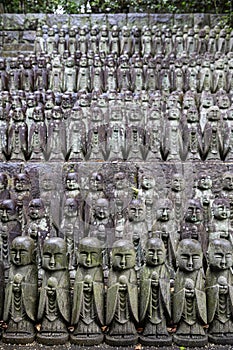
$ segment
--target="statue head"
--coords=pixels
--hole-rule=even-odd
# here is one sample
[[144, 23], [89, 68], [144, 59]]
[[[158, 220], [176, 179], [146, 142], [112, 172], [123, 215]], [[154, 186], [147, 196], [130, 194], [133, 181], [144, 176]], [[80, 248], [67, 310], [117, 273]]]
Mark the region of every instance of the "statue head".
[[187, 204], [187, 209], [185, 213], [185, 220], [186, 222], [195, 223], [199, 223], [202, 221], [203, 217], [203, 209], [201, 204], [199, 200], [194, 199], [190, 199]]
[[96, 200], [94, 211], [95, 212], [94, 216], [100, 220], [102, 220], [107, 219], [110, 215], [110, 205], [108, 200], [104, 198], [100, 198]]
[[216, 239], [210, 242], [209, 244], [207, 253], [209, 266], [211, 270], [217, 270], [215, 271], [224, 270], [231, 268], [233, 264], [233, 258], [232, 247], [231, 242], [227, 240], [222, 238], [220, 239]]
[[92, 191], [102, 191], [103, 189], [103, 175], [101, 173], [95, 172], [91, 174], [89, 178], [89, 189]]
[[153, 188], [154, 188], [155, 184], [155, 180], [153, 175], [148, 172], [148, 173], [143, 174], [141, 180], [141, 187], [145, 190], [149, 190]]
[[28, 206], [28, 213], [29, 217], [33, 220], [35, 220], [39, 219], [43, 217], [45, 213], [45, 209], [44, 204], [41, 198], [37, 198], [32, 200], [31, 200]]
[[0, 220], [4, 223], [16, 220], [18, 217], [17, 205], [15, 201], [11, 199], [6, 199], [5, 201], [4, 199], [0, 205]]
[[129, 221], [137, 223], [138, 222], [143, 222], [145, 219], [145, 206], [144, 202], [139, 199], [133, 199], [129, 204], [128, 211], [128, 215]]
[[19, 273], [15, 274], [13, 281], [13, 290], [14, 294], [16, 292], [21, 292], [21, 288], [24, 277]]
[[112, 268], [115, 270], [120, 270], [118, 271], [126, 270], [132, 268], [134, 269], [136, 256], [133, 244], [129, 241], [124, 239], [114, 242], [112, 249]]
[[44, 115], [44, 111], [43, 107], [39, 106], [36, 106], [33, 111], [32, 117], [35, 122], [39, 122], [44, 121], [45, 117]]
[[66, 176], [65, 182], [66, 186], [66, 189], [71, 191], [74, 190], [78, 190], [80, 189], [79, 182], [78, 173], [76, 172], [68, 172]]
[[42, 257], [42, 266], [45, 270], [52, 271], [56, 271], [63, 270], [67, 268], [67, 248], [66, 243], [62, 238], [56, 237], [52, 237], [54, 238], [50, 238], [44, 242]]
[[206, 173], [202, 172], [201, 172], [198, 177], [197, 187], [201, 190], [207, 190], [211, 188], [212, 188], [212, 180], [210, 175]]
[[15, 191], [20, 192], [26, 191], [30, 190], [30, 180], [29, 176], [25, 173], [18, 173], [20, 174], [16, 174], [14, 180], [14, 185]]
[[173, 206], [172, 201], [171, 201], [168, 199], [160, 199], [159, 201], [158, 199], [157, 206], [156, 217], [157, 221], [165, 222], [168, 221], [173, 218]]
[[129, 185], [128, 180], [127, 174], [122, 171], [123, 172], [118, 172], [115, 174], [114, 175], [114, 181], [115, 187], [117, 190], [121, 190], [126, 189], [126, 191]]
[[177, 252], [176, 258], [177, 256], [177, 264], [180, 270], [186, 272], [193, 272], [193, 271], [201, 269], [203, 256], [202, 249], [200, 244], [197, 240], [189, 239], [184, 239], [179, 243], [178, 247]]
[[229, 201], [225, 198], [217, 198], [213, 201], [212, 205], [213, 215], [215, 219], [220, 220], [225, 220], [229, 218], [230, 216], [230, 206]]
[[177, 192], [179, 192], [183, 190], [184, 188], [184, 179], [183, 175], [178, 173], [175, 173], [172, 175], [171, 186], [172, 191]]
[[11, 263], [16, 266], [25, 266], [33, 263], [34, 261], [35, 247], [33, 239], [27, 236], [17, 236], [12, 242], [10, 254]]
[[79, 265], [84, 267], [85, 268], [90, 268], [100, 266], [102, 263], [102, 254], [103, 248], [101, 243], [97, 238], [93, 237], [86, 237], [81, 240], [80, 239], [78, 250], [78, 257]]
[[222, 179], [222, 186], [224, 190], [231, 191], [233, 190], [233, 173], [227, 172], [223, 174]]
[[166, 250], [163, 241], [159, 238], [151, 238], [147, 240], [146, 245], [146, 251], [145, 255], [146, 259], [146, 264], [150, 266], [156, 266], [164, 264], [166, 257]]
[[64, 204], [64, 215], [68, 218], [70, 218], [77, 217], [78, 207], [79, 209], [78, 202], [73, 198], [67, 198]]

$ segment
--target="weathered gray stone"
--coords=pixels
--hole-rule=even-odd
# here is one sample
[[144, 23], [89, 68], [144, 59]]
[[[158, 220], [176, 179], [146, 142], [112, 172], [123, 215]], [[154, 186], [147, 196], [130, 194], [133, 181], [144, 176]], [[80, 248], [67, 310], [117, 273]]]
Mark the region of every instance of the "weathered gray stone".
[[131, 13], [127, 15], [127, 25], [131, 27], [133, 26], [137, 26], [141, 28], [144, 26], [148, 26], [149, 22], [149, 15], [146, 13]]
[[41, 14], [34, 14], [28, 13], [30, 14], [26, 14], [25, 18], [24, 27], [25, 31], [27, 29], [32, 30], [36, 30], [37, 27], [42, 25], [46, 23], [47, 17], [47, 15], [45, 14], [39, 13]]
[[35, 31], [24, 31], [23, 33], [22, 40], [23, 42], [27, 42], [34, 43], [34, 42], [36, 35]]
[[170, 26], [173, 25], [173, 15], [171, 14], [149, 14], [149, 24], [150, 26], [157, 25], [161, 26], [166, 24], [166, 25]]
[[188, 27], [192, 27], [193, 25], [193, 14], [175, 14], [174, 17], [174, 24], [178, 26], [183, 27], [185, 25], [190, 26]]
[[5, 34], [4, 43], [7, 44], [13, 44], [13, 43], [17, 44], [19, 39], [19, 31], [6, 31]]
[[117, 25], [120, 28], [125, 25], [127, 25], [127, 18], [126, 14], [108, 14], [107, 17], [108, 25], [110, 29], [113, 25]]
[[201, 13], [198, 13], [194, 14], [194, 25], [198, 25], [199, 27], [203, 27], [203, 26], [211, 24], [210, 23], [210, 19], [209, 14]]
[[47, 22], [46, 24], [50, 27], [54, 26], [52, 25], [57, 25], [59, 29], [60, 28], [64, 25], [70, 26], [70, 16], [68, 15], [59, 15], [59, 16], [54, 14], [50, 14], [48, 15], [47, 16]]
[[80, 15], [70, 15], [70, 26], [74, 26], [81, 27], [84, 25], [90, 25], [90, 20], [91, 22], [90, 17], [92, 16], [84, 14], [82, 15], [78, 14]]
[[210, 19], [210, 26], [213, 27], [216, 25], [219, 25], [224, 18], [224, 15], [222, 14], [211, 14], [209, 15]]
[[3, 17], [3, 21], [4, 29], [7, 30], [12, 30], [10, 29], [18, 30], [23, 28], [24, 27], [25, 15], [23, 14], [5, 14]]
[[90, 16], [90, 20], [91, 26], [95, 25], [102, 26], [100, 25], [105, 25], [107, 22], [107, 15], [105, 14], [93, 14]]

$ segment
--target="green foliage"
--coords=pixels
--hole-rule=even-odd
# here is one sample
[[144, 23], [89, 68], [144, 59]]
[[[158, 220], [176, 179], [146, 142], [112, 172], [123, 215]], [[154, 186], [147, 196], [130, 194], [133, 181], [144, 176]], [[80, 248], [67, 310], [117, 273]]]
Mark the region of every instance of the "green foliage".
[[57, 11], [69, 14], [88, 12], [97, 13], [110, 13], [133, 12], [165, 13], [221, 13], [225, 14], [225, 23], [226, 23], [232, 26], [233, 16], [233, 9], [232, 0], [151, 0], [10, 0], [2, 0], [5, 8], [5, 12], [12, 13], [53, 13]]

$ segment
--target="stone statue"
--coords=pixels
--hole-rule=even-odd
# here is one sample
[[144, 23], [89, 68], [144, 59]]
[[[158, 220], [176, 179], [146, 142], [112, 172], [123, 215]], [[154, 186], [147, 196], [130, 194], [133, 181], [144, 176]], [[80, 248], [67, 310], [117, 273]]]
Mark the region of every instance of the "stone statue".
[[49, 239], [51, 230], [49, 219], [50, 218], [46, 216], [44, 203], [43, 202], [40, 198], [35, 198], [37, 199], [33, 199], [29, 202], [28, 209], [28, 217], [26, 226], [24, 228], [24, 232], [34, 240], [37, 251], [37, 262], [39, 266], [40, 268], [41, 266], [41, 257], [42, 247], [45, 239]]
[[206, 275], [206, 284], [207, 306], [207, 313], [209, 326], [208, 333], [209, 342], [217, 344], [233, 344], [233, 313], [232, 311], [233, 295], [232, 285], [233, 281], [232, 267], [233, 263], [232, 254], [232, 246], [230, 242], [224, 239], [216, 239], [209, 243], [208, 254], [208, 258], [209, 266]]
[[[186, 239], [191, 239], [199, 241], [201, 245], [204, 256], [206, 259], [206, 253], [208, 245], [208, 227], [205, 227], [203, 220], [203, 208], [200, 201], [197, 199], [190, 199], [189, 201], [188, 199], [186, 206], [186, 210], [184, 214], [184, 218], [182, 223], [181, 224], [181, 229], [180, 238], [181, 240]], [[206, 261], [204, 260], [203, 262], [206, 268]]]
[[42, 277], [42, 283], [39, 300], [38, 311], [38, 319], [41, 323], [41, 328], [37, 335], [37, 341], [42, 344], [49, 345], [58, 345], [66, 343], [69, 338], [67, 327], [70, 322], [70, 311], [69, 280], [69, 276], [67, 268], [67, 249], [65, 241], [60, 238], [55, 237], [47, 240], [44, 243], [42, 255], [42, 269], [41, 273]]
[[186, 115], [183, 115], [183, 125], [182, 134], [183, 140], [182, 159], [185, 160], [189, 160], [193, 161], [197, 160], [201, 160], [202, 150], [202, 135], [200, 123], [199, 119], [199, 115], [198, 111], [196, 107], [191, 107], [187, 110]]
[[158, 238], [151, 238], [146, 243], [146, 264], [142, 269], [140, 273], [140, 323], [143, 327], [143, 332], [140, 336], [140, 341], [141, 345], [159, 346], [171, 345], [172, 341], [172, 337], [168, 334], [167, 329], [166, 321], [171, 319], [171, 307], [170, 284], [170, 271], [165, 262], [166, 256], [166, 251], [162, 240]]
[[174, 209], [174, 215], [176, 222], [176, 224], [179, 231], [180, 228], [180, 223], [183, 217], [184, 205], [186, 199], [185, 192], [185, 184], [184, 177], [182, 174], [178, 173], [172, 173], [170, 193], [169, 191], [168, 195], [168, 199], [172, 201]]
[[209, 225], [209, 240], [224, 238], [232, 242], [233, 239], [232, 234], [232, 229], [230, 221], [230, 206], [229, 202], [227, 198], [215, 198], [212, 204], [212, 207], [213, 217]]
[[179, 233], [176, 226], [174, 216], [174, 210], [172, 202], [168, 199], [159, 199], [156, 204], [156, 218], [153, 224], [152, 233], [153, 237], [161, 238], [166, 248], [167, 256], [167, 262], [171, 267], [175, 267], [175, 260], [178, 243], [180, 238]]
[[66, 153], [66, 132], [65, 123], [63, 119], [62, 111], [60, 106], [55, 106], [53, 109], [52, 118], [49, 122], [48, 127], [47, 149], [47, 152], [49, 156], [48, 160], [51, 161], [64, 161], [64, 160]]
[[25, 121], [26, 117], [25, 114], [24, 109], [19, 107], [14, 110], [12, 114], [12, 122], [9, 126], [8, 131], [8, 157], [13, 161], [18, 161], [18, 162], [27, 160], [26, 159], [28, 150], [28, 129], [27, 125]]
[[46, 129], [44, 110], [42, 107], [38, 106], [36, 107], [35, 107], [31, 117], [32, 119], [31, 126], [29, 130], [29, 143], [28, 147], [29, 155], [31, 161], [37, 161], [35, 162], [45, 161], [46, 151], [45, 153], [47, 142], [47, 127]]
[[203, 327], [207, 322], [206, 297], [204, 289], [204, 277], [202, 267], [202, 251], [200, 243], [191, 239], [184, 239], [179, 244], [177, 252], [177, 262], [178, 268], [175, 276], [173, 302], [173, 319], [175, 324], [177, 324], [177, 330], [173, 337], [175, 344], [182, 346], [204, 346], [208, 343], [208, 338], [204, 331]]
[[102, 264], [102, 252], [103, 248], [98, 239], [91, 237], [93, 238], [84, 238], [79, 242], [78, 251], [78, 267], [76, 272], [76, 276], [74, 284], [74, 289], [71, 324], [74, 325], [74, 332], [70, 335], [71, 343], [82, 345], [96, 345], [102, 343], [104, 337], [101, 328], [104, 324], [104, 286]]
[[66, 134], [67, 136], [67, 150], [68, 154], [67, 156], [70, 162], [72, 162], [83, 161], [86, 153], [86, 126], [83, 120], [82, 121], [83, 117], [82, 109], [78, 106], [74, 106], [71, 111], [70, 113], [69, 122], [67, 126]]
[[135, 269], [135, 253], [133, 244], [126, 240], [118, 240], [113, 244], [112, 253], [112, 267], [109, 273], [107, 294], [106, 307], [106, 324], [110, 327], [105, 339], [107, 344], [115, 346], [126, 346], [135, 345], [138, 340], [137, 332], [135, 326], [138, 321], [138, 302], [137, 279]]
[[8, 199], [10, 199], [11, 194], [9, 188], [8, 177], [6, 173], [0, 172], [0, 204], [3, 200]]
[[5, 292], [4, 321], [8, 323], [8, 326], [3, 335], [3, 343], [23, 344], [32, 343], [35, 339], [35, 329], [38, 298], [37, 267], [35, 263], [35, 247], [32, 238], [19, 236], [13, 240], [11, 248], [11, 266], [9, 272], [9, 277]]
[[231, 224], [232, 226], [233, 216], [233, 176], [232, 172], [226, 172], [222, 174], [221, 185], [222, 183], [221, 196], [222, 197], [227, 198], [229, 202], [230, 206], [230, 218]]

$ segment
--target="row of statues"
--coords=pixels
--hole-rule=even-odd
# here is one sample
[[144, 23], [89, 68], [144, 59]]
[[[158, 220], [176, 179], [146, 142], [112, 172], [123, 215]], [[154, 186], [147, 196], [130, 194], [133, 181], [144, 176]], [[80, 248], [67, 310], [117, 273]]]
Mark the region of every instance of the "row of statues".
[[46, 24], [37, 28], [34, 46], [34, 50], [36, 54], [43, 52], [51, 54], [55, 51], [62, 55], [67, 49], [72, 55], [78, 50], [85, 54], [89, 49], [95, 53], [115, 53], [120, 56], [126, 52], [131, 56], [135, 53], [142, 55], [161, 53], [166, 56], [173, 52], [179, 55], [185, 50], [189, 55], [195, 52], [200, 55], [206, 52], [213, 53], [218, 51], [224, 54], [233, 51], [233, 34], [232, 30], [229, 26], [221, 27], [218, 25], [212, 28], [208, 26], [201, 28], [197, 25], [193, 27], [186, 25], [180, 27], [176, 25], [169, 27], [165, 25], [161, 27], [155, 25], [151, 27], [145, 25], [141, 28], [134, 26], [131, 28], [125, 25], [121, 28], [115, 24], [110, 29], [105, 25], [100, 26], [96, 25], [89, 27], [85, 25], [81, 27], [75, 26], [70, 27], [64, 26], [60, 29], [55, 25], [49, 28]]
[[[73, 284], [70, 283], [67, 261], [67, 250], [65, 241], [60, 238], [51, 238], [45, 241], [42, 250], [42, 263], [39, 274], [37, 270], [34, 241], [29, 237], [18, 237], [13, 240], [11, 248], [11, 263], [9, 275], [5, 288], [1, 282], [1, 295], [6, 297], [1, 299], [1, 310], [7, 326], [2, 335], [3, 342], [17, 344], [31, 343], [36, 339], [40, 344], [51, 345], [65, 344], [69, 339], [73, 344], [84, 345], [97, 345], [104, 341], [111, 346], [128, 346], [138, 344], [156, 346], [171, 345], [173, 340], [179, 346], [204, 346], [209, 342], [219, 344], [233, 344], [232, 282], [232, 244], [224, 239], [215, 239], [210, 242], [208, 249], [208, 267], [205, 275], [202, 267], [203, 253], [199, 242], [191, 239], [184, 239], [179, 244], [177, 252], [177, 270], [173, 281], [171, 277], [170, 270], [166, 263], [166, 251], [163, 241], [158, 238], [148, 239], [145, 246], [146, 262], [137, 276], [135, 269], [135, 254], [134, 247], [130, 241], [122, 239], [115, 242], [111, 252], [111, 265], [107, 279], [104, 279], [102, 264], [103, 247], [97, 238], [85, 238], [80, 241], [77, 252], [78, 263]], [[173, 337], [168, 327], [175, 329]]]
[[45, 94], [45, 101], [39, 92], [39, 99], [36, 93], [24, 97], [2, 93], [0, 101], [0, 139], [1, 161], [32, 161], [36, 162], [51, 161], [68, 161], [72, 162], [93, 161], [179, 161], [232, 160], [233, 154], [232, 124], [233, 110], [230, 95], [223, 91], [213, 95], [207, 92], [198, 96], [191, 91], [182, 94], [176, 93], [166, 96], [160, 93], [135, 95], [128, 91], [123, 95], [119, 94], [114, 91], [108, 95], [102, 94], [91, 99], [88, 94], [81, 94], [78, 99], [73, 99], [71, 94], [55, 95], [51, 90]]
[[137, 94], [144, 90], [150, 92], [157, 90], [164, 91], [170, 93], [174, 91], [183, 92], [190, 90], [200, 93], [204, 91], [209, 91], [214, 93], [220, 90], [223, 90], [232, 94], [233, 54], [233, 50], [226, 55], [219, 52], [214, 54], [210, 53], [206, 53], [202, 56], [194, 53], [190, 58], [184, 50], [180, 57], [173, 53], [166, 57], [163, 54], [147, 55], [141, 58], [139, 53], [135, 53], [131, 58], [127, 53], [118, 56], [111, 54], [95, 54], [90, 50], [86, 54], [80, 51], [76, 51], [74, 55], [66, 51], [61, 55], [54, 52], [51, 54], [42, 53], [37, 55], [32, 54], [28, 56], [20, 55], [17, 57], [11, 57], [7, 59], [0, 57], [0, 89], [11, 92], [22, 90], [29, 92], [40, 90], [46, 92], [49, 88], [55, 92], [64, 92], [77, 93], [81, 90], [98, 94], [109, 92], [113, 90], [120, 92], [124, 92], [129, 90]]
[[104, 258], [104, 269], [109, 270], [110, 259], [109, 250], [118, 239], [128, 239], [134, 246], [137, 260], [135, 268], [140, 269], [145, 259], [144, 255], [145, 243], [148, 238], [155, 237], [162, 239], [167, 250], [167, 263], [172, 270], [176, 271], [176, 257], [179, 241], [189, 238], [200, 242], [204, 255], [205, 269], [207, 260], [206, 253], [209, 242], [214, 239], [225, 239], [233, 243], [233, 208], [232, 204], [233, 192], [233, 172], [224, 172], [221, 177], [221, 184], [213, 186], [213, 180], [207, 172], [200, 172], [193, 184], [184, 182], [183, 176], [178, 173], [173, 173], [170, 188], [166, 188], [167, 184], [160, 179], [160, 189], [155, 177], [149, 170], [144, 169], [144, 173], [137, 173], [136, 169], [107, 170], [108, 166], [100, 172], [92, 171], [87, 178], [87, 172], [83, 176], [71, 169], [64, 172], [64, 183], [56, 188], [56, 177], [52, 173], [42, 176], [37, 184], [38, 174], [32, 173], [34, 180], [33, 186], [29, 174], [21, 172], [15, 175], [13, 179], [12, 187], [9, 186], [9, 177], [4, 173], [0, 173], [0, 258], [8, 268], [10, 263], [9, 249], [14, 237], [29, 235], [34, 241], [38, 248], [38, 264], [41, 265], [41, 251], [45, 240], [51, 237], [62, 237], [67, 242], [69, 259], [69, 270], [74, 271], [76, 264], [75, 251], [80, 240], [85, 237], [95, 237], [106, 247]]

